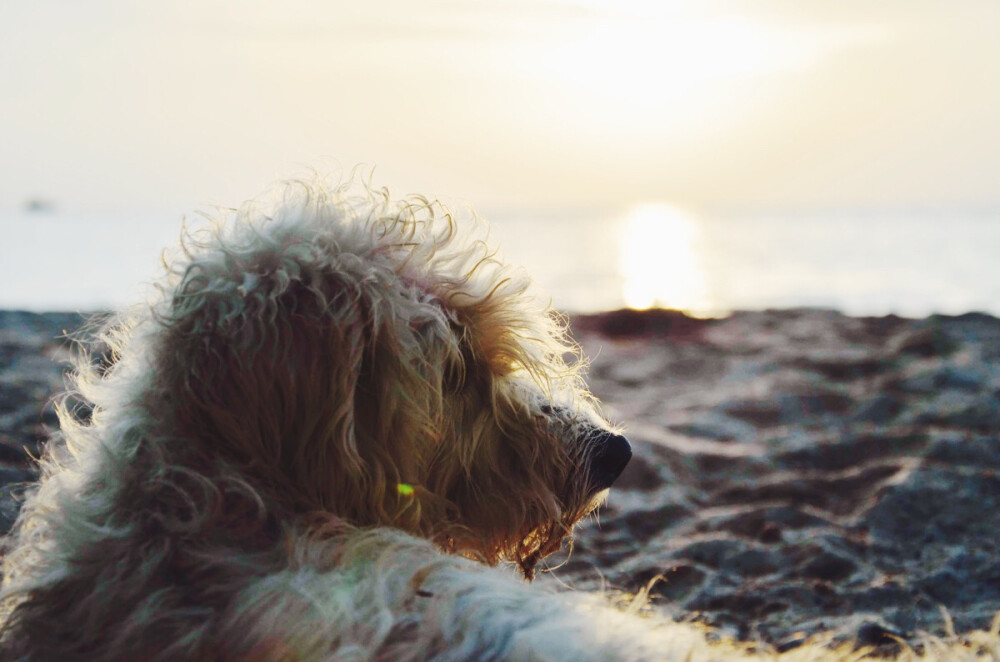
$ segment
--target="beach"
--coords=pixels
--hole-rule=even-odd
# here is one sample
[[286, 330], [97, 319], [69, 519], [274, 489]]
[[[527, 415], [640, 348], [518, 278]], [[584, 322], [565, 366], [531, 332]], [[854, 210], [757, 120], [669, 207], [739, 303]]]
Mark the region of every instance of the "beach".
[[[673, 311], [622, 311], [570, 317], [572, 333], [590, 358], [589, 383], [607, 415], [633, 442], [634, 457], [598, 515], [578, 526], [572, 553], [553, 556], [538, 581], [577, 588], [649, 593], [648, 610], [714, 627], [720, 635], [791, 650], [819, 632], [891, 652], [923, 635], [988, 628], [1000, 605], [1000, 322], [985, 313], [908, 319], [893, 316], [860, 318], [817, 308], [734, 313], [722, 319], [700, 320]], [[33, 460], [57, 424], [49, 398], [63, 388], [63, 371], [73, 350], [68, 338], [84, 320], [76, 313], [0, 312], [0, 527], [7, 531], [17, 513], [16, 485], [34, 479]]]

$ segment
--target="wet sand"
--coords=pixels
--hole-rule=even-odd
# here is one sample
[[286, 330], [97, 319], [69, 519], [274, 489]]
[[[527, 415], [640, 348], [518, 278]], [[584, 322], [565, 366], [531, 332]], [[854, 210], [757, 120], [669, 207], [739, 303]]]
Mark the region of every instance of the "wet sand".
[[[624, 311], [572, 318], [572, 330], [592, 360], [590, 383], [612, 420], [624, 426], [636, 454], [597, 519], [579, 526], [572, 555], [550, 560], [563, 566], [539, 579], [584, 589], [609, 588], [633, 592], [651, 586], [652, 608], [680, 620], [697, 620], [717, 627], [722, 634], [792, 648], [819, 631], [891, 650], [922, 631], [945, 634], [944, 608], [958, 631], [988, 627], [1000, 602], [1000, 319], [978, 314], [920, 319], [847, 317], [831, 311], [791, 310], [737, 313], [723, 320], [693, 320], [677, 313]], [[34, 478], [30, 458], [56, 422], [48, 398], [60, 388], [69, 343], [58, 337], [80, 326], [80, 315], [0, 312], [0, 526], [6, 531], [17, 512], [10, 485]]]
[[813, 633], [828, 632], [866, 644], [894, 647], [896, 637], [912, 641], [919, 631], [945, 634], [944, 607], [958, 631], [989, 627], [1000, 602], [1000, 320], [982, 314], [909, 320], [897, 318], [850, 318], [831, 311], [793, 310], [738, 313], [719, 321], [692, 320], [675, 313], [620, 312], [574, 319], [574, 332], [592, 360], [590, 383], [612, 419], [625, 426], [636, 453], [596, 524], [580, 527], [572, 558], [556, 573], [565, 583], [582, 588], [609, 586], [636, 592], [658, 577], [651, 590], [655, 608], [676, 618], [701, 620], [743, 640], [763, 640], [781, 649], [793, 647]]

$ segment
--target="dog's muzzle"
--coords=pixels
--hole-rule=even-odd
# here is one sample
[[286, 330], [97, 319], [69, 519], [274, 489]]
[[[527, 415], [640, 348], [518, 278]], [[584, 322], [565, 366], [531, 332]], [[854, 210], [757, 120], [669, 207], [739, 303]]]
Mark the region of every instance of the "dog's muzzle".
[[595, 446], [591, 456], [589, 482], [594, 492], [609, 489], [626, 467], [632, 456], [632, 450], [629, 441], [623, 436], [609, 432], [602, 431], [593, 437], [590, 442]]

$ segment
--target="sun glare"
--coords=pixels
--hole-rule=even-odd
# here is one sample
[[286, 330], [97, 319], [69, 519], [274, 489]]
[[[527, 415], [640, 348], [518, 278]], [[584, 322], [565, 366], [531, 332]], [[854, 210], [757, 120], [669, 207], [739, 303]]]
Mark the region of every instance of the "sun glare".
[[646, 204], [634, 208], [623, 220], [620, 235], [620, 267], [623, 280], [622, 296], [628, 307], [642, 309], [656, 306], [703, 313], [712, 309], [706, 297], [704, 279], [697, 252], [698, 226], [694, 218], [681, 210], [666, 204]]
[[[743, 94], [750, 82], [761, 76], [805, 68], [828, 47], [831, 40], [823, 35], [804, 35], [772, 25], [739, 18], [653, 11], [651, 5], [633, 2], [608, 15], [569, 24], [560, 34], [532, 47], [521, 47], [525, 63], [559, 98], [575, 99], [577, 110], [561, 121], [583, 123], [592, 128], [608, 126], [620, 132], [631, 127], [643, 131], [686, 133], [718, 115], [717, 109], [731, 100], [731, 94]], [[631, 121], [622, 125], [623, 111]]]

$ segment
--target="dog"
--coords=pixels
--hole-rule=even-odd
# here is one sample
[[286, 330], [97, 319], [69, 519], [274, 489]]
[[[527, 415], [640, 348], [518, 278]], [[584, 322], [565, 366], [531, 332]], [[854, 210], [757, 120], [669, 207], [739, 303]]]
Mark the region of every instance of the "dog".
[[442, 204], [417, 196], [394, 202], [384, 190], [293, 181], [266, 201], [250, 202], [186, 237], [168, 264], [153, 301], [120, 314], [102, 326], [103, 358], [85, 354], [78, 360], [71, 390], [58, 406], [61, 433], [41, 459], [41, 482], [28, 493], [6, 549], [0, 619], [2, 659], [47, 660], [409, 660], [552, 659], [665, 650], [649, 625], [594, 598], [537, 589], [496, 565], [509, 565], [530, 581], [539, 562], [570, 539], [574, 525], [597, 508], [632, 456], [628, 440], [601, 415], [582, 378], [585, 362], [567, 334], [565, 320], [534, 294], [528, 276], [501, 263], [478, 220], [457, 218]]

